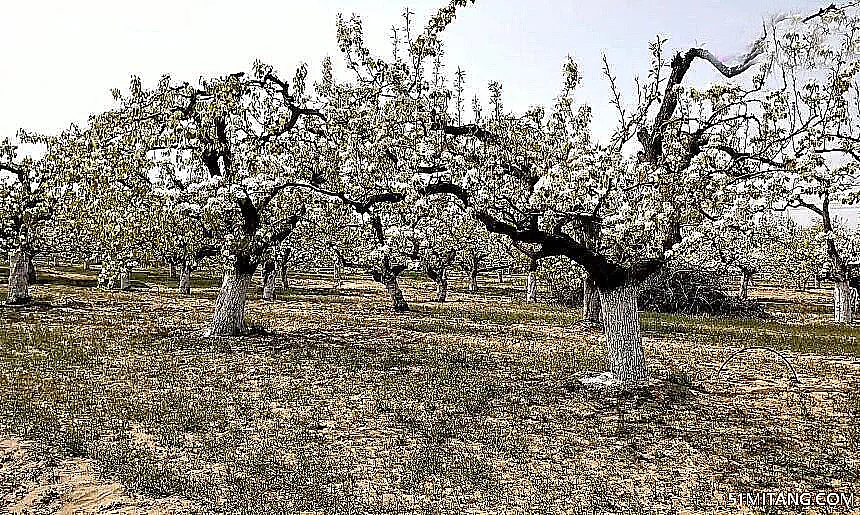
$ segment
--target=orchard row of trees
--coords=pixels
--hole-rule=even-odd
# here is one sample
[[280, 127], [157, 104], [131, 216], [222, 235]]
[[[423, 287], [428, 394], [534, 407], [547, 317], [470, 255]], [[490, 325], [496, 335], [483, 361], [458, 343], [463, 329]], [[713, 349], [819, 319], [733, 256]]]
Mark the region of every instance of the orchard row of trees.
[[[265, 63], [256, 62], [250, 71], [200, 79], [197, 84], [167, 75], [150, 87], [134, 77], [127, 91], [114, 90], [114, 106], [54, 137], [21, 133], [0, 147], [0, 169], [7, 174], [0, 200], [0, 240], [10, 254], [9, 303], [26, 301], [30, 257], [40, 249], [71, 248], [101, 263], [104, 286], [124, 286], [136, 261], [164, 259], [181, 271], [180, 289], [188, 291], [190, 274], [206, 259], [223, 265], [223, 281], [206, 334], [223, 337], [245, 332], [244, 307], [252, 275], [262, 269], [266, 296], [272, 296], [276, 270], [297, 257], [365, 271], [384, 287], [396, 312], [409, 310], [397, 279], [406, 269], [418, 269], [438, 283], [438, 300], [446, 299], [448, 271], [457, 266], [472, 276], [523, 259], [532, 273], [547, 259], [572, 263], [585, 275], [587, 312], [597, 312], [606, 335], [611, 371], [621, 383], [636, 383], [646, 377], [636, 300], [641, 285], [673, 259], [719, 259], [752, 277], [757, 255], [773, 252], [775, 241], [788, 249], [785, 231], [774, 222], [774, 212], [803, 208], [818, 219], [822, 236], [808, 245], [834, 287], [835, 321], [852, 321], [853, 238], [835, 222], [832, 206], [857, 203], [860, 186], [857, 169], [860, 158], [860, 21], [854, 8], [828, 8], [811, 17], [774, 18], [744, 54], [728, 65], [702, 47], [668, 53], [664, 38], [650, 43], [651, 66], [635, 79], [629, 96], [604, 57], [609, 107], [617, 114], [617, 124], [608, 134], [592, 134], [592, 109], [575, 98], [582, 77], [575, 61], [564, 61], [560, 93], [551, 104], [513, 113], [505, 108], [502, 84], [490, 82], [487, 102], [467, 96], [466, 73], [447, 69], [440, 35], [469, 0], [450, 0], [418, 31], [408, 10], [388, 56], [376, 55], [366, 45], [360, 17], [337, 17], [337, 35], [344, 72], [336, 75], [333, 60], [322, 59], [318, 81], [309, 84], [309, 68], [302, 64], [289, 79]], [[695, 65], [715, 69], [724, 79], [700, 89], [688, 83], [687, 75]], [[39, 157], [24, 157], [19, 146], [40, 146]]]

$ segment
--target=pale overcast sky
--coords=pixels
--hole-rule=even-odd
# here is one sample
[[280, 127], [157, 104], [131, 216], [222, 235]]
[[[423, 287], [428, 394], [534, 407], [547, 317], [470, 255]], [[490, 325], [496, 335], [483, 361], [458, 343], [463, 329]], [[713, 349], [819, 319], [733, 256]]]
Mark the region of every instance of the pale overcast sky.
[[[212, 75], [248, 69], [254, 58], [263, 59], [290, 76], [296, 63], [306, 61], [316, 71], [322, 55], [337, 57], [334, 22], [337, 12], [362, 14], [370, 44], [387, 55], [390, 29], [407, 5], [416, 11], [419, 25], [445, 0], [340, 0], [304, 1], [151, 0], [143, 2], [116, 0], [0, 0], [0, 103], [0, 136], [13, 135], [19, 127], [54, 132], [110, 104], [110, 88], [127, 86], [130, 74], [139, 75], [150, 85], [164, 72], [194, 83], [201, 74]], [[607, 90], [600, 76], [600, 55], [606, 51], [622, 85], [630, 85], [635, 73], [646, 73], [648, 41], [658, 34], [669, 36], [669, 49], [703, 44], [720, 56], [738, 55], [760, 33], [762, 19], [781, 11], [815, 12], [822, 1], [704, 0], [607, 0], [603, 1], [541, 0], [481, 0], [463, 11], [446, 35], [449, 71], [461, 65], [467, 72], [470, 87], [484, 91], [489, 79], [503, 82], [507, 108], [518, 109], [552, 100], [559, 88], [561, 62], [570, 53], [580, 64], [585, 80], [582, 97], [594, 107], [597, 133], [613, 121], [613, 112], [606, 106]], [[698, 63], [697, 79], [705, 81], [714, 76], [704, 63]]]

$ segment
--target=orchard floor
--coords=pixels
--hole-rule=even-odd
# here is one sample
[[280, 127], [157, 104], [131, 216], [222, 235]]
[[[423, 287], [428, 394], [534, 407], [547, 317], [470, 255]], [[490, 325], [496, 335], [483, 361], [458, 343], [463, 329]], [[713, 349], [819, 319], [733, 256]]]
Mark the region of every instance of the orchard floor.
[[[32, 306], [0, 308], [0, 513], [735, 513], [747, 510], [729, 503], [728, 492], [791, 491], [852, 491], [860, 504], [860, 328], [826, 324], [826, 295], [759, 289], [775, 316], [764, 321], [691, 318], [642, 314], [646, 353], [653, 380], [642, 390], [623, 394], [583, 389], [575, 379], [578, 373], [605, 369], [602, 334], [579, 328], [580, 312], [547, 304], [520, 304], [518, 288], [486, 282], [481, 295], [467, 295], [457, 282], [448, 304], [416, 302], [432, 297], [432, 284], [408, 280], [405, 291], [414, 311], [393, 316], [378, 285], [354, 279], [336, 292], [324, 278], [295, 279], [280, 300], [262, 303], [256, 293], [249, 302], [246, 318], [260, 327], [253, 336], [233, 339], [200, 338], [217, 291], [208, 280], [188, 298], [175, 295], [161, 277], [140, 284], [131, 292], [102, 292], [91, 287], [92, 276], [65, 268], [46, 275], [47, 283], [35, 286]], [[721, 366], [736, 350], [753, 346], [771, 346], [787, 359], [800, 381], [774, 352], [749, 351]]]

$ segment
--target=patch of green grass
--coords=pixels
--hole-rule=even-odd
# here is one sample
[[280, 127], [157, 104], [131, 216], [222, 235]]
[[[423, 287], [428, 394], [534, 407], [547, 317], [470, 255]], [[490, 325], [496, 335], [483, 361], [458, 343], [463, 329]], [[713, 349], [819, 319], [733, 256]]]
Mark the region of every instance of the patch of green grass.
[[829, 355], [848, 355], [860, 356], [860, 327], [856, 326], [818, 323], [812, 324], [788, 324], [776, 321], [756, 319], [739, 319], [715, 317], [698, 317], [652, 313], [642, 313], [640, 317], [644, 331], [664, 335], [699, 335], [716, 344], [728, 344], [746, 346], [763, 346], [806, 353], [815, 353]]
[[446, 318], [461, 318], [476, 323], [490, 323], [504, 325], [540, 323], [555, 326], [570, 326], [581, 320], [581, 313], [577, 310], [545, 305], [512, 303], [508, 308], [496, 305], [487, 306], [481, 305], [463, 305], [456, 303], [434, 303], [413, 306], [413, 311], [417, 313], [431, 314]]

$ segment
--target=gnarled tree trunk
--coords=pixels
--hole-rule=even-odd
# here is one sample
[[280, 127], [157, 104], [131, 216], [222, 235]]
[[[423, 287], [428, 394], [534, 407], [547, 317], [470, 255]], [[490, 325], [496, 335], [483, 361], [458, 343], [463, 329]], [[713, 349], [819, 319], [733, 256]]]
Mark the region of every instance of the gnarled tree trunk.
[[409, 306], [404, 297], [398, 281], [398, 274], [391, 270], [387, 262], [381, 274], [374, 274], [376, 279], [385, 286], [386, 291], [391, 301], [395, 312], [405, 312], [410, 310]]
[[599, 294], [605, 335], [607, 344], [610, 368], [616, 380], [620, 381], [623, 385], [634, 385], [647, 378], [637, 302], [638, 287], [634, 284], [626, 283], [611, 289], [600, 289]]
[[386, 290], [392, 302], [394, 310], [397, 312], [404, 312], [409, 311], [409, 307], [405, 299], [399, 286], [397, 276], [391, 275], [384, 283]]
[[838, 280], [834, 282], [834, 321], [837, 323], [853, 323], [853, 302], [852, 291], [849, 280]]
[[205, 334], [209, 336], [237, 336], [246, 332], [246, 327], [244, 321], [244, 314], [247, 295], [251, 283], [252, 273], [240, 273], [235, 270], [228, 270], [224, 275], [221, 287], [216, 300], [214, 313], [208, 329]]
[[23, 248], [9, 253], [9, 270], [8, 287], [7, 304], [23, 304], [29, 301], [30, 297], [29, 292], [29, 278], [28, 269], [29, 257], [27, 252]]
[[601, 305], [600, 296], [598, 290], [591, 279], [585, 278], [583, 282], [583, 326], [590, 328], [601, 328]]
[[477, 266], [473, 266], [470, 270], [469, 275], [469, 293], [478, 293], [478, 270]]
[[275, 296], [276, 278], [274, 261], [269, 260], [264, 263], [262, 274], [262, 281], [263, 285], [262, 296], [262, 300], [274, 300]]
[[191, 277], [192, 269], [190, 263], [183, 263], [180, 272], [178, 287], [179, 294], [184, 295], [189, 295], [191, 292]]

